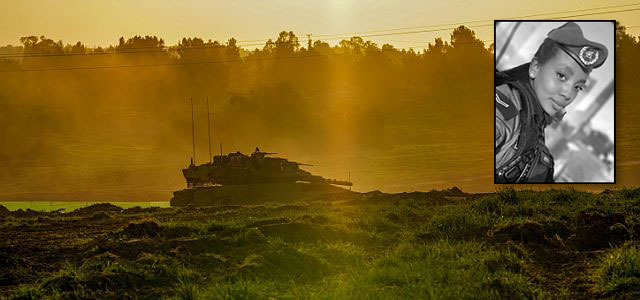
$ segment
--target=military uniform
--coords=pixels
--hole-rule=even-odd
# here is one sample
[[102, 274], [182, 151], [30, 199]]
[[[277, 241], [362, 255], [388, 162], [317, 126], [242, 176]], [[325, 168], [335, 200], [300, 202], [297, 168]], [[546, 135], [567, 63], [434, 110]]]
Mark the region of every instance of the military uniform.
[[[553, 182], [554, 160], [545, 143], [544, 128], [556, 119], [545, 112], [539, 101], [532, 86], [532, 81], [529, 77], [529, 63], [503, 72], [495, 72], [495, 168], [494, 179], [495, 183], [548, 183]], [[588, 73], [594, 68], [601, 66], [607, 56], [607, 50], [605, 46], [585, 39], [579, 26], [573, 22], [569, 22], [549, 32], [548, 38], [556, 42], [560, 49], [568, 54]]]
[[552, 118], [542, 108], [537, 99], [529, 81], [528, 72], [529, 64], [525, 64], [505, 72], [498, 72], [496, 76], [500, 84], [496, 87], [495, 94], [496, 109], [495, 128], [496, 170], [495, 179], [496, 183], [552, 182], [553, 178], [554, 163], [553, 158], [545, 144], [544, 128], [551, 122]]

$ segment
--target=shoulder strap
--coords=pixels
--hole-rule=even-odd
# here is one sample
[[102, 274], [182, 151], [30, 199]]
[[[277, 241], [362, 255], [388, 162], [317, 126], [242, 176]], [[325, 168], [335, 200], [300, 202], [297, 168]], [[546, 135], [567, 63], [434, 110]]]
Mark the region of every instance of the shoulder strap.
[[519, 112], [512, 99], [502, 92], [496, 88], [495, 93], [495, 105], [497, 110], [501, 113], [505, 120], [509, 120], [514, 118]]

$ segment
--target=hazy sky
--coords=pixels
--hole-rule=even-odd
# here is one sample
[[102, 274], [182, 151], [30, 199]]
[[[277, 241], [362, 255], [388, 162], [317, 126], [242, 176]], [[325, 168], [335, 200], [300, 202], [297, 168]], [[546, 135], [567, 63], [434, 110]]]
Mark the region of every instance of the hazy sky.
[[[120, 36], [129, 37], [136, 35], [156, 35], [165, 39], [166, 44], [173, 45], [184, 36], [225, 41], [232, 36], [248, 45], [274, 37], [282, 30], [293, 30], [302, 41], [306, 41], [306, 34], [318, 35], [364, 32], [408, 27], [455, 23], [547, 13], [573, 11], [599, 7], [615, 6], [636, 3], [632, 1], [547, 0], [535, 1], [490, 1], [352, 0], [238, 0], [234, 1], [200, 0], [187, 1], [147, 0], [124, 1], [48, 0], [34, 0], [12, 1], [4, 0], [0, 14], [0, 45], [19, 44], [20, 36], [41, 35], [69, 44], [81, 41], [89, 46], [103, 46], [115, 44]], [[365, 38], [381, 44], [389, 43], [399, 47], [422, 47], [439, 35], [447, 39], [451, 29], [441, 31]], [[616, 19], [628, 26], [640, 25], [637, 20], [640, 10], [610, 14], [593, 15], [577, 17], [584, 19]], [[493, 40], [493, 26], [476, 27], [471, 26], [482, 40]], [[628, 31], [636, 35], [640, 32], [640, 27], [634, 27]], [[640, 6], [608, 8], [614, 10], [636, 8]], [[593, 13], [598, 11], [584, 11], [571, 14]], [[404, 31], [424, 30], [428, 28], [418, 28]], [[320, 38], [333, 43], [337, 41], [326, 38]], [[538, 18], [550, 18], [555, 17], [551, 15]], [[491, 24], [487, 21], [478, 24]], [[353, 36], [348, 34], [339, 37]]]
[[[476, 122], [482, 113], [474, 109], [458, 109], [455, 99], [437, 110], [428, 107], [440, 98], [424, 99], [420, 97], [441, 94], [408, 90], [398, 95], [385, 94], [399, 87], [376, 86], [373, 92], [358, 89], [359, 82], [377, 82], [385, 68], [369, 72], [372, 79], [356, 78], [357, 73], [337, 63], [317, 80], [319, 94], [306, 95], [304, 87], [292, 89], [292, 96], [282, 98], [269, 80], [256, 76], [257, 82], [239, 80], [243, 73], [234, 71], [228, 78], [236, 82], [227, 86], [225, 73], [215, 71], [188, 81], [172, 68], [119, 68], [91, 71], [1, 73], [0, 110], [0, 142], [3, 146], [0, 153], [0, 199], [91, 199], [95, 200], [170, 199], [171, 192], [186, 187], [180, 169], [186, 166], [192, 152], [188, 97], [196, 99], [196, 120], [202, 120], [207, 113], [201, 109], [205, 96], [212, 96], [212, 106], [222, 107], [235, 92], [260, 100], [263, 90], [267, 99], [316, 101], [328, 107], [330, 111], [310, 115], [308, 124], [331, 122], [331, 126], [319, 126], [317, 132], [326, 135], [317, 154], [310, 153], [293, 131], [281, 130], [280, 140], [248, 130], [273, 121], [270, 116], [238, 122], [247, 125], [245, 131], [236, 130], [232, 120], [214, 130], [214, 139], [224, 140], [226, 151], [252, 151], [256, 145], [264, 150], [282, 153], [282, 157], [315, 165], [307, 171], [330, 178], [345, 179], [349, 176], [357, 183], [353, 190], [396, 192], [460, 186], [464, 191], [483, 192], [493, 190], [492, 106], [486, 106], [486, 123]], [[80, 41], [89, 47], [116, 45], [120, 36], [157, 35], [173, 46], [185, 36], [224, 41], [234, 36], [244, 48], [262, 47], [267, 38], [275, 39], [282, 30], [293, 30], [305, 45], [307, 33], [331, 43], [357, 35], [381, 44], [389, 43], [397, 47], [424, 47], [438, 36], [448, 40], [453, 28], [462, 23], [473, 29], [481, 40], [493, 40], [493, 20], [564, 11], [563, 16], [599, 12], [587, 9], [605, 6], [607, 11], [639, 9], [634, 11], [574, 17], [580, 19], [618, 19], [635, 37], [640, 33], [640, 0], [638, 5], [619, 7], [632, 1], [551, 0], [510, 2], [506, 5], [493, 1], [464, 1], [281, 0], [177, 1], [139, 0], [65, 1], [61, 0], [17, 1], [0, 0], [0, 45], [20, 45], [19, 37], [41, 34], [69, 45]], [[640, 157], [636, 144], [638, 127], [626, 126], [617, 135], [618, 185], [637, 185]], [[619, 97], [617, 101], [619, 124], [636, 119], [640, 112], [632, 105], [633, 97]], [[394, 28], [402, 32], [443, 29], [439, 31], [367, 37]], [[464, 82], [451, 81], [433, 91], [465, 87]], [[376, 104], [397, 109], [398, 115], [377, 113]], [[385, 143], [364, 147], [370, 136]], [[196, 133], [196, 140], [205, 141], [207, 137], [203, 129]], [[631, 78], [618, 78], [618, 85], [634, 82]], [[201, 155], [208, 150], [203, 142], [196, 146]], [[259, 92], [256, 97], [245, 91], [255, 87]], [[321, 36], [342, 33], [336, 40]], [[387, 131], [380, 140], [376, 134]], [[487, 59], [488, 75], [492, 64]], [[488, 86], [488, 99], [493, 102]]]

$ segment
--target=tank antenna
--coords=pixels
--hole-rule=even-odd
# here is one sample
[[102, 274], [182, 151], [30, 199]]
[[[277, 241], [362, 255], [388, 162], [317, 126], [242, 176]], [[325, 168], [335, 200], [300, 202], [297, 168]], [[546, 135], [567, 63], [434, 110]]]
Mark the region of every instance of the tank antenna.
[[[349, 170], [348, 177], [348, 182], [351, 182], [350, 176], [350, 172]], [[351, 191], [352, 186], [349, 186], [349, 190]]]
[[222, 143], [221, 141], [220, 144], [220, 155], [223, 156]]
[[195, 166], [196, 162], [195, 145], [195, 130], [194, 111], [193, 100], [191, 96], [190, 100], [191, 100], [192, 119], [192, 136], [193, 154], [193, 163]]
[[211, 135], [210, 130], [211, 124], [210, 120], [209, 103], [208, 96], [207, 99], [207, 110], [208, 128], [209, 146], [209, 153], [210, 163], [212, 163], [212, 159], [211, 144]]

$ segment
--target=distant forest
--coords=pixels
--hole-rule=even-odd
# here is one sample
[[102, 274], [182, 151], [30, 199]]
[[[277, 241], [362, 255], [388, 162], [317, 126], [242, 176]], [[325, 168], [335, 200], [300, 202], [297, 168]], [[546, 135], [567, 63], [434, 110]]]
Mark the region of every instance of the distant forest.
[[[291, 149], [310, 152], [385, 148], [395, 144], [442, 142], [485, 139], [491, 146], [492, 120], [493, 45], [485, 45], [468, 27], [460, 26], [450, 33], [451, 43], [436, 37], [423, 51], [403, 50], [387, 44], [381, 46], [360, 37], [342, 40], [334, 47], [320, 40], [305, 42], [289, 30], [281, 32], [275, 40], [268, 40], [261, 49], [250, 50], [241, 48], [233, 38], [224, 43], [195, 37], [182, 39], [177, 45], [167, 46], [161, 38], [154, 36], [139, 36], [120, 38], [117, 45], [106, 48], [90, 48], [80, 42], [68, 44], [45, 37], [29, 36], [20, 38], [21, 45], [0, 47], [0, 140], [5, 144], [0, 151], [0, 161], [5, 165], [16, 159], [38, 156], [55, 156], [61, 135], [69, 141], [81, 137], [82, 128], [95, 125], [113, 133], [110, 137], [88, 136], [89, 140], [106, 139], [115, 144], [133, 139], [145, 139], [145, 145], [173, 153], [184, 153], [191, 145], [191, 113], [188, 98], [193, 97], [196, 107], [196, 120], [201, 125], [206, 118], [205, 97], [211, 100], [214, 141], [222, 140], [233, 148], [250, 149], [258, 144], [272, 147], [285, 145]], [[628, 35], [622, 25], [617, 30], [617, 96], [618, 122], [633, 122], [627, 115], [633, 110], [640, 86], [635, 81], [640, 51], [639, 38]], [[133, 116], [126, 115], [120, 108], [145, 113]], [[114, 111], [113, 115], [104, 115], [101, 111]]]

